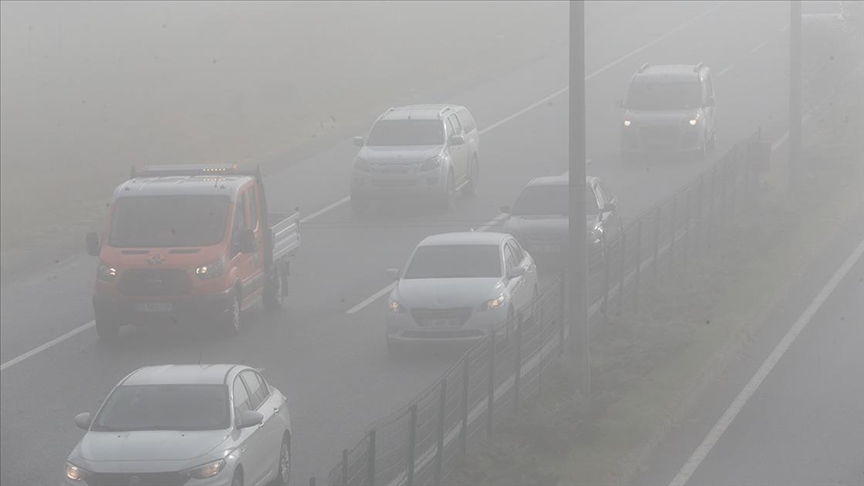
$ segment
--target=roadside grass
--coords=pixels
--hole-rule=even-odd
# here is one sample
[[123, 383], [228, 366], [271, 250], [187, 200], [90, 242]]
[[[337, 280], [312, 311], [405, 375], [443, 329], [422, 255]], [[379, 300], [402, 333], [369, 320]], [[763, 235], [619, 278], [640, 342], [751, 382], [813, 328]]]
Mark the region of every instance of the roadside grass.
[[838, 233], [862, 224], [859, 218], [864, 202], [864, 94], [860, 88], [864, 76], [860, 66], [839, 85], [831, 98], [806, 126], [803, 140], [806, 187], [794, 197], [789, 195], [786, 158], [776, 158], [762, 182], [759, 209], [741, 212], [713, 237], [711, 248], [676, 268], [673, 277], [661, 279], [640, 295], [641, 308], [612, 315], [592, 343], [592, 394], [586, 400], [572, 394], [577, 378], [574, 362], [568, 357], [555, 363], [543, 378], [542, 393], [504, 423], [472, 453], [455, 475], [455, 485], [487, 485], [628, 484], [671, 428], [682, 425], [682, 419], [703, 390], [710, 386], [763, 323], [769, 310], [782, 300], [808, 264], [814, 261]]

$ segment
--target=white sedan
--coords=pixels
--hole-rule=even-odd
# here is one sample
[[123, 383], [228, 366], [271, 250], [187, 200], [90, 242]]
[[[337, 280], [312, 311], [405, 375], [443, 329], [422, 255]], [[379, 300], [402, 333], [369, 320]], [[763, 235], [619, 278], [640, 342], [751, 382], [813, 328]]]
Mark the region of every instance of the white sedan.
[[464, 232], [428, 236], [416, 247], [401, 274], [397, 269], [390, 269], [389, 273], [397, 282], [388, 299], [386, 335], [388, 350], [392, 351], [408, 342], [461, 341], [472, 341], [485, 338], [492, 327], [503, 329], [503, 325], [508, 319], [529, 308], [539, 292], [537, 269], [533, 257], [524, 250], [513, 236], [503, 233]]
[[214, 365], [171, 365], [143, 367], [129, 374], [112, 390], [94, 417], [85, 412], [75, 417], [76, 424], [87, 432], [67, 459], [63, 484], [67, 486], [145, 486], [149, 485], [222, 486], [262, 486], [274, 480], [281, 485], [288, 485], [291, 459], [291, 428], [286, 399], [279, 390], [269, 385], [257, 370], [243, 365], [218, 364]]

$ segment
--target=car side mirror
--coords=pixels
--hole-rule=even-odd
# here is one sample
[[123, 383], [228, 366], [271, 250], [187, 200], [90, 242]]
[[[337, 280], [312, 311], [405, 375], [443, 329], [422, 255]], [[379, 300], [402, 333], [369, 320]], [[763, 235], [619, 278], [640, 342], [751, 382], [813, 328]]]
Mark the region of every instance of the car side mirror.
[[617, 108], [621, 109], [625, 108], [625, 106], [623, 100], [620, 99], [615, 102], [616, 109]]
[[256, 411], [246, 410], [239, 413], [237, 420], [237, 426], [242, 429], [254, 426], [262, 423], [264, 418], [262, 413]]
[[461, 135], [452, 135], [449, 140], [450, 145], [453, 146], [457, 146], [462, 145], [466, 142], [465, 141], [464, 137]]
[[257, 247], [255, 239], [255, 236], [253, 231], [249, 229], [244, 229], [239, 232], [238, 238], [238, 245], [240, 252], [245, 253], [253, 253], [257, 251]]
[[87, 251], [89, 256], [99, 256], [100, 252], [100, 243], [98, 234], [95, 232], [88, 232], [86, 235], [86, 245]]
[[503, 205], [499, 208], [502, 214], [510, 214], [510, 206], [508, 205]]
[[525, 275], [526, 271], [524, 267], [514, 267], [508, 271], [507, 276], [508, 279], [512, 279], [520, 277], [524, 275]]
[[77, 426], [82, 429], [88, 430], [91, 424], [92, 419], [91, 418], [91, 413], [87, 412], [83, 412], [76, 415], [74, 420]]
[[364, 145], [364, 141], [363, 137], [359, 136], [355, 136], [353, 139], [353, 144], [356, 146], [361, 147]]
[[392, 280], [398, 280], [400, 276], [399, 273], [400, 275], [399, 269], [393, 268], [389, 268], [391, 269], [387, 269], [387, 273]]

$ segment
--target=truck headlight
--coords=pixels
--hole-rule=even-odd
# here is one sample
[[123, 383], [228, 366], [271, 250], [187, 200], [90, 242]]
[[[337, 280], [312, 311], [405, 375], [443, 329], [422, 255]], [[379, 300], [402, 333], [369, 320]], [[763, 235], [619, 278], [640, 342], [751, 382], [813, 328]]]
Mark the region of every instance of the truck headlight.
[[212, 477], [220, 473], [224, 469], [226, 462], [223, 458], [200, 466], [193, 467], [180, 472], [181, 475], [197, 479], [204, 479]]
[[75, 481], [79, 481], [83, 480], [87, 478], [90, 473], [84, 469], [69, 462], [66, 462], [65, 467], [65, 473], [68, 479]]
[[631, 125], [631, 120], [627, 119], [626, 118], [623, 122], [623, 126], [626, 127], [630, 127]]
[[117, 272], [116, 268], [109, 266], [101, 261], [97, 269], [97, 279], [105, 281], [111, 281], [116, 276]]
[[503, 306], [506, 299], [504, 293], [495, 298], [485, 301], [481, 306], [481, 310], [486, 311], [493, 310]]
[[698, 122], [698, 118], [694, 118], [696, 117], [689, 119], [689, 125], [692, 126], [696, 126], [697, 122]]
[[221, 257], [220, 259], [214, 262], [204, 265], [200, 266], [195, 269], [195, 273], [199, 278], [203, 279], [207, 279], [216, 278], [222, 276], [224, 272], [224, 257]]

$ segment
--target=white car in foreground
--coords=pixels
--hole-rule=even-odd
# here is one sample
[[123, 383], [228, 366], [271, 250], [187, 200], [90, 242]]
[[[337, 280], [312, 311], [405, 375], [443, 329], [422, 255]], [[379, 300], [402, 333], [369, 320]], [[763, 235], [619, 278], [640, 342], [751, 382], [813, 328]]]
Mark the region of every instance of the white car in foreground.
[[257, 370], [243, 365], [218, 364], [214, 365], [171, 365], [143, 367], [129, 374], [112, 390], [94, 417], [85, 412], [75, 417], [76, 424], [87, 432], [67, 459], [63, 484], [69, 486], [262, 486], [275, 480], [278, 484], [287, 485], [290, 477], [291, 428], [286, 399], [279, 390], [269, 385]]
[[514, 237], [505, 233], [464, 232], [435, 235], [425, 238], [414, 250], [401, 274], [397, 269], [389, 269], [390, 274], [397, 282], [388, 299], [386, 335], [389, 351], [409, 342], [472, 341], [484, 338], [492, 326], [501, 327], [507, 319], [529, 308], [539, 292], [537, 269], [532, 256], [523, 249]]

